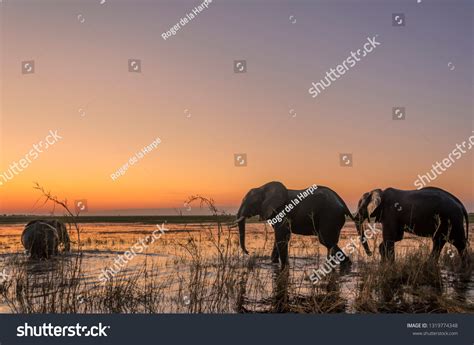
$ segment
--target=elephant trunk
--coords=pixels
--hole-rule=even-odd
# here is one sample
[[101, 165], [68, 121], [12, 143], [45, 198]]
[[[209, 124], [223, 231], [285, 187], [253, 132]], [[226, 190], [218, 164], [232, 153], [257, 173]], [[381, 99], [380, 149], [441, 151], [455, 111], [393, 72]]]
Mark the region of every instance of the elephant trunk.
[[367, 239], [364, 233], [363, 226], [363, 224], [365, 220], [366, 219], [359, 214], [361, 213], [357, 213], [357, 214], [354, 218], [355, 223], [358, 234], [363, 247], [367, 255], [371, 257], [372, 253], [368, 245]]
[[245, 254], [249, 254], [246, 248], [245, 243], [245, 229], [246, 221], [244, 217], [240, 217], [243, 218], [238, 223], [240, 239], [240, 245], [242, 249]]
[[245, 245], [245, 231], [246, 219], [244, 214], [245, 212], [245, 207], [244, 203], [242, 203], [237, 213], [237, 218], [236, 222], [238, 225], [239, 231], [240, 245], [242, 249], [245, 254], [248, 254], [248, 252]]

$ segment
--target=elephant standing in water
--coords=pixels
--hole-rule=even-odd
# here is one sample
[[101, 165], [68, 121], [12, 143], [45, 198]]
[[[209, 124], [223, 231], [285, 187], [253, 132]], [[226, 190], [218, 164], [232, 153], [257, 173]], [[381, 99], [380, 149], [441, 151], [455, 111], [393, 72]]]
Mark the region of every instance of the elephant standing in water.
[[70, 251], [70, 239], [65, 224], [57, 220], [34, 220], [27, 224], [21, 236], [21, 242], [31, 258], [40, 259], [47, 258], [58, 254], [58, 246], [63, 243], [64, 246], [64, 251]]
[[[362, 224], [366, 219], [370, 221], [370, 217], [375, 217], [375, 221], [382, 223], [383, 241], [378, 248], [383, 259], [395, 260], [394, 243], [403, 239], [404, 231], [423, 237], [432, 237], [433, 247], [431, 255], [437, 260], [444, 245], [448, 241], [454, 245], [462, 258], [464, 264], [468, 264], [468, 254], [466, 249], [469, 226], [468, 213], [460, 200], [448, 192], [436, 187], [426, 187], [419, 190], [411, 190], [407, 191], [390, 188], [384, 190], [376, 189], [363, 195], [358, 204], [358, 210], [354, 218], [358, 231], [362, 231]], [[464, 218], [466, 222], [466, 232], [463, 226]]]
[[[340, 231], [344, 224], [346, 215], [353, 219], [351, 214], [346, 205], [336, 192], [324, 186], [314, 186], [304, 190], [289, 190], [281, 182], [270, 182], [260, 187], [251, 189], [244, 198], [238, 211], [236, 223], [238, 224], [240, 237], [240, 244], [243, 251], [247, 253], [245, 242], [245, 219], [259, 214], [261, 220], [270, 220], [275, 233], [275, 240], [271, 258], [274, 263], [281, 262], [282, 268], [288, 264], [288, 244], [291, 233], [302, 235], [315, 235], [328, 251], [328, 255], [335, 255], [338, 251], [344, 255], [341, 264], [351, 262], [337, 245], [339, 239]], [[370, 256], [370, 251], [363, 233], [359, 234], [365, 250]], [[287, 209], [287, 205], [292, 205], [292, 210]], [[294, 202], [296, 198], [300, 202]]]

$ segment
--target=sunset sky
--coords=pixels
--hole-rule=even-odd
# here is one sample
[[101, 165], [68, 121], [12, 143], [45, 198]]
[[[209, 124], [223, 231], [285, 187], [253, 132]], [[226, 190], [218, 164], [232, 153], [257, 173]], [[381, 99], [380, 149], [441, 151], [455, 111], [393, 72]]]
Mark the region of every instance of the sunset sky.
[[[200, 194], [214, 198], [219, 206], [234, 211], [248, 190], [276, 179], [293, 189], [303, 189], [313, 184], [329, 186], [339, 193], [353, 211], [361, 194], [375, 188], [413, 189], [418, 174], [425, 174], [436, 161], [440, 161], [473, 133], [473, 14], [473, 1], [432, 0], [372, 1], [216, 1], [166, 41], [161, 36], [202, 1], [139, 1], [107, 0], [102, 6], [99, 1], [2, 1], [1, 6], [1, 73], [0, 174], [6, 172], [12, 162], [18, 161], [54, 129], [64, 138], [39, 155], [25, 170], [0, 187], [0, 213], [43, 213], [50, 209], [34, 203], [40, 194], [32, 188], [35, 181], [68, 201], [87, 199], [90, 213], [156, 213], [158, 209], [183, 208], [183, 202], [189, 195]], [[474, 161], [472, 149], [432, 183], [458, 196], [470, 211], [474, 211]], [[377, 33], [379, 46], [314, 99], [308, 92], [312, 82], [318, 81]], [[109, 176], [158, 136], [162, 143], [114, 182]], [[406, 120], [392, 121], [392, 107], [406, 107]], [[353, 153], [353, 167], [340, 167], [339, 153]], [[405, 13], [406, 26], [392, 27], [392, 13]], [[234, 153], [247, 153], [248, 166], [234, 167]], [[128, 72], [128, 59], [141, 59], [141, 73]], [[22, 74], [22, 61], [35, 60], [35, 74]], [[247, 60], [247, 73], [234, 73], [233, 60]]]

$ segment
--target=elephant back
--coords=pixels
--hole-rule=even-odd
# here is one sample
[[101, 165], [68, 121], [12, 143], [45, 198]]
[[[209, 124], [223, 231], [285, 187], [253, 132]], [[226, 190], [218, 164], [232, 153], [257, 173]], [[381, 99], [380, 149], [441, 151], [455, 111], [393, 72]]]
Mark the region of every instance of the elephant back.
[[38, 258], [46, 258], [56, 253], [59, 242], [59, 237], [56, 229], [51, 225], [45, 222], [35, 221], [27, 224], [22, 232], [21, 241], [25, 249], [31, 257]]

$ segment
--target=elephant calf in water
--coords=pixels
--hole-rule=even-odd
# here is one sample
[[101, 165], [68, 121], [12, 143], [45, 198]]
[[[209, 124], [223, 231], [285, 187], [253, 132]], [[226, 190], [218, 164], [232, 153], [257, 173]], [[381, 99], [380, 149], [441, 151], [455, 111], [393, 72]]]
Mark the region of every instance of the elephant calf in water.
[[[352, 215], [344, 202], [335, 191], [323, 186], [315, 186], [306, 190], [295, 190], [287, 189], [281, 182], [270, 182], [260, 187], [251, 189], [244, 198], [238, 211], [236, 223], [238, 224], [240, 236], [240, 244], [243, 251], [248, 254], [245, 245], [245, 219], [259, 214], [261, 220], [269, 220], [275, 232], [275, 241], [271, 257], [275, 264], [280, 260], [282, 267], [288, 265], [288, 245], [291, 233], [302, 235], [313, 235], [318, 236], [319, 240], [328, 250], [328, 255], [335, 255], [340, 251], [345, 255], [341, 263], [349, 263], [350, 261], [337, 245], [339, 239], [340, 231], [344, 224], [346, 215], [353, 219]], [[363, 233], [359, 233], [362, 242], [367, 254], [371, 254], [366, 240]], [[285, 208], [289, 205], [293, 205], [293, 209]]]
[[[358, 204], [358, 210], [355, 217], [356, 226], [358, 231], [362, 231], [362, 224], [367, 218], [370, 222], [370, 217], [375, 217], [375, 221], [382, 223], [383, 241], [378, 248], [383, 259], [395, 260], [394, 243], [403, 239], [404, 231], [423, 237], [431, 237], [433, 242], [432, 257], [437, 260], [443, 247], [447, 241], [451, 242], [456, 248], [463, 260], [463, 264], [468, 264], [468, 254], [466, 249], [468, 237], [469, 225], [468, 213], [460, 200], [448, 192], [436, 187], [426, 187], [419, 190], [401, 190], [390, 188], [384, 190], [376, 189], [363, 195]], [[463, 217], [466, 222], [466, 231], [463, 226]]]
[[70, 239], [65, 224], [57, 220], [35, 220], [30, 222], [26, 225], [21, 237], [21, 242], [31, 258], [39, 259], [48, 258], [58, 253], [58, 248], [60, 244], [64, 244], [64, 251], [70, 251]]

